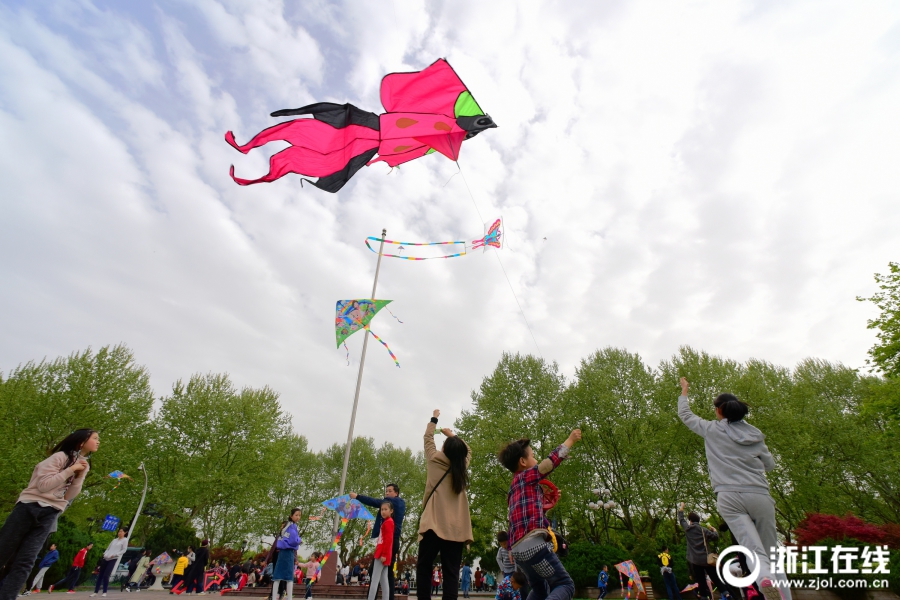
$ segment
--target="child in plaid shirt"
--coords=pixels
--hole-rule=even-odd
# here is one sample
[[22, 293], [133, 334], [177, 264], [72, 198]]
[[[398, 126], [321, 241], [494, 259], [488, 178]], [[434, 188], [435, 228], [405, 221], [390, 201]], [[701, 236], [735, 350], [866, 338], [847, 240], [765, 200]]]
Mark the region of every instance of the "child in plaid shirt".
[[528, 439], [524, 438], [507, 444], [497, 456], [502, 465], [515, 474], [508, 495], [509, 521], [508, 544], [516, 565], [525, 575], [532, 590], [527, 600], [571, 600], [574, 594], [574, 583], [554, 552], [548, 531], [549, 523], [543, 512], [543, 490], [539, 482], [548, 475], [568, 456], [569, 450], [581, 437], [580, 429], [574, 429], [566, 440], [538, 465]]

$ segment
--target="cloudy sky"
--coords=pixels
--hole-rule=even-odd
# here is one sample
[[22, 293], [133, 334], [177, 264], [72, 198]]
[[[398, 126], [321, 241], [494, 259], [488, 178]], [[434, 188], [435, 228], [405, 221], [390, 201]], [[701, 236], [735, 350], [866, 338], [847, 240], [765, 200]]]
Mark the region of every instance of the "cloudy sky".
[[[477, 238], [489, 218], [504, 217], [507, 243], [499, 256], [537, 341], [533, 340], [496, 257], [488, 252], [445, 261], [383, 260], [378, 290], [404, 324], [382, 313], [371, 324], [401, 360], [399, 370], [379, 344], [369, 345], [357, 433], [416, 447], [432, 407], [455, 418], [503, 352], [539, 353], [571, 375], [582, 356], [607, 345], [628, 348], [655, 365], [685, 344], [740, 360], [755, 357], [790, 366], [809, 355], [861, 367], [875, 336], [864, 327], [873, 309], [853, 299], [875, 291], [872, 275], [900, 257], [900, 117], [900, 5], [894, 2], [646, 2], [386, 1], [170, 0], [119, 2], [3, 0], [0, 5], [0, 253], [0, 372], [26, 361], [123, 341], [148, 368], [158, 394], [196, 372], [228, 372], [240, 386], [272, 385], [316, 449], [345, 439], [363, 337], [350, 338], [351, 367], [334, 344], [333, 315], [337, 299], [370, 296], [376, 258], [363, 241], [386, 227], [389, 239], [428, 241]], [[459, 165], [434, 154], [389, 173], [383, 163], [362, 170], [338, 195], [321, 192], [290, 175], [272, 184], [239, 188], [227, 175], [231, 164], [243, 178], [263, 175], [276, 144], [243, 157], [222, 140], [228, 129], [242, 142], [276, 121], [267, 113], [319, 101], [349, 102], [380, 113], [379, 83], [386, 72], [422, 69], [445, 56], [499, 126], [464, 144]]]

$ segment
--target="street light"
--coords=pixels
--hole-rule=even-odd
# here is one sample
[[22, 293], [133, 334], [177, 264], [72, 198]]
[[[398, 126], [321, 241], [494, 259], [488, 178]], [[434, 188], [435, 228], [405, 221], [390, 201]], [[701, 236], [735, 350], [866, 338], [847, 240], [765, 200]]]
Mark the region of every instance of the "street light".
[[589, 502], [588, 507], [594, 511], [603, 510], [604, 531], [606, 532], [607, 544], [610, 543], [608, 528], [608, 521], [612, 510], [618, 506], [617, 503], [609, 499], [611, 496], [611, 492], [608, 488], [599, 488], [592, 490], [593, 494], [604, 500], [602, 504], [598, 502]]

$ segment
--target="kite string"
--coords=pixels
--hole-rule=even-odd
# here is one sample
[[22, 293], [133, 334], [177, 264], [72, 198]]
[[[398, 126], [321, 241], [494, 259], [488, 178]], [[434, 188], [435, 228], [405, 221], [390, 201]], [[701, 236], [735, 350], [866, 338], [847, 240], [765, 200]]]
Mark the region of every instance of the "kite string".
[[[542, 359], [544, 358], [533, 331], [516, 294], [513, 286], [505, 270], [498, 252], [492, 253], [496, 256], [501, 269], [512, 293], [528, 330]], [[467, 182], [465, 175], [458, 161], [455, 161], [466, 187], [473, 204], [480, 219], [484, 222], [476, 201]]]

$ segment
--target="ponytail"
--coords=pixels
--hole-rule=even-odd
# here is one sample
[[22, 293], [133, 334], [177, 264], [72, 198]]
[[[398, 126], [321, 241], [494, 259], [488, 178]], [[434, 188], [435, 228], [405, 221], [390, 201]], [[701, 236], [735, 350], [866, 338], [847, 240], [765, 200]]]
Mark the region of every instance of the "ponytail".
[[714, 400], [714, 406], [721, 410], [722, 416], [730, 423], [741, 421], [749, 413], [749, 406], [732, 394], [728, 393], [722, 393]]

